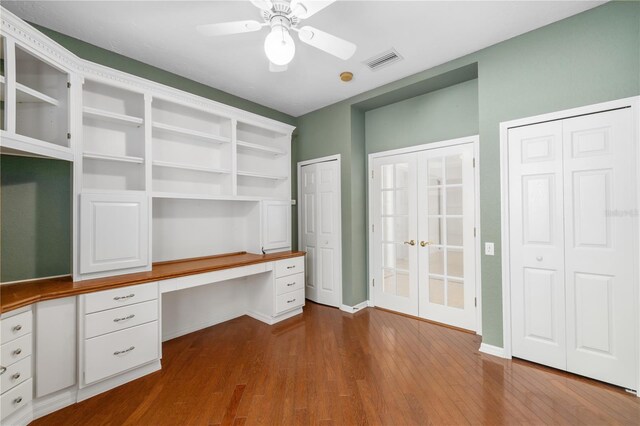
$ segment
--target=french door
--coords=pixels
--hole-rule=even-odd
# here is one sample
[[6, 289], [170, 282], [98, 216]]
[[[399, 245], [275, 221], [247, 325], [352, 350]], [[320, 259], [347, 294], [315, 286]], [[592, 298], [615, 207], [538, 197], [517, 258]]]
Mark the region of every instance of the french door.
[[513, 355], [632, 389], [636, 388], [637, 368], [637, 277], [635, 271], [638, 260], [636, 242], [637, 228], [637, 177], [634, 166], [635, 156], [631, 108], [618, 110], [509, 129], [509, 208], [511, 316]]
[[475, 177], [473, 167], [473, 144], [464, 144], [374, 159], [373, 166], [372, 192], [373, 228], [372, 237], [374, 250], [372, 254], [375, 304], [384, 308], [471, 330], [476, 330], [475, 291], [475, 262], [476, 256], [474, 232], [475, 216]]

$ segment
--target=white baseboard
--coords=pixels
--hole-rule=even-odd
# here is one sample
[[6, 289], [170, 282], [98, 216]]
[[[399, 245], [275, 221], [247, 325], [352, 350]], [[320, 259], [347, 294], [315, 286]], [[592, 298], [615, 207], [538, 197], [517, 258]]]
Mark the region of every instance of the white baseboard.
[[277, 317], [273, 317], [254, 311], [250, 310], [246, 312], [246, 315], [257, 320], [267, 324], [272, 325], [292, 317], [300, 314], [303, 312], [303, 308], [298, 308], [294, 310], [278, 316]]
[[161, 369], [161, 364], [159, 360], [153, 362], [125, 373], [120, 374], [114, 377], [83, 388], [78, 390], [77, 395], [77, 403], [99, 394], [134, 380]]
[[33, 403], [33, 418], [37, 419], [58, 410], [76, 403], [77, 399], [77, 386], [72, 387], [61, 391], [56, 392], [53, 394], [35, 399]]
[[32, 403], [30, 403], [21, 408], [17, 411], [7, 417], [2, 421], [2, 425], [19, 426], [26, 426], [34, 420]]
[[352, 314], [361, 310], [369, 306], [369, 300], [362, 302], [354, 306], [344, 305], [343, 303], [340, 307], [340, 310]]
[[375, 305], [371, 300], [367, 300], [367, 306], [370, 307], [375, 307]]
[[237, 312], [234, 313], [214, 318], [208, 321], [195, 324], [191, 324], [187, 327], [176, 330], [171, 331], [167, 333], [163, 333], [162, 342], [163, 342], [188, 334], [205, 328], [219, 324], [244, 315], [244, 312]]
[[502, 358], [506, 358], [504, 350], [504, 348], [499, 347], [491, 345], [485, 343], [481, 343], [479, 350], [479, 352], [481, 352], [490, 355]]

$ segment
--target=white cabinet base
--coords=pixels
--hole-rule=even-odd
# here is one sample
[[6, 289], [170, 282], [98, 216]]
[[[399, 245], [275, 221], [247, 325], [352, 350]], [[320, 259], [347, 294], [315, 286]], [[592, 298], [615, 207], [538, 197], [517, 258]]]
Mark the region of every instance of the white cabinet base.
[[301, 307], [294, 310], [275, 316], [271, 316], [255, 311], [247, 311], [246, 315], [269, 325], [272, 325], [295, 316], [303, 313], [303, 308]]

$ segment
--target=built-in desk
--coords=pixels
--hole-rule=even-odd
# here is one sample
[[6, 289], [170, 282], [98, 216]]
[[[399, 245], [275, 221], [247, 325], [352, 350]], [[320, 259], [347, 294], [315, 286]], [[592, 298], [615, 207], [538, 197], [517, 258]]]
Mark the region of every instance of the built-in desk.
[[8, 374], [21, 380], [6, 384], [4, 375], [0, 391], [1, 420], [10, 424], [28, 424], [31, 420], [63, 407], [88, 398], [160, 369], [163, 341], [244, 315], [248, 315], [270, 325], [301, 313], [304, 302], [304, 252], [287, 251], [263, 255], [242, 252], [154, 264], [151, 271], [76, 282], [67, 277], [4, 285], [0, 287], [0, 349], [1, 375]]

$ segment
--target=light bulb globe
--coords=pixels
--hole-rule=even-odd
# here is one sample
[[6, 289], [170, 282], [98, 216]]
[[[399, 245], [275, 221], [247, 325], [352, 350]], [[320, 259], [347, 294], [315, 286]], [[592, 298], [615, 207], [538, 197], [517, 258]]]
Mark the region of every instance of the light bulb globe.
[[292, 60], [295, 54], [295, 44], [287, 28], [280, 26], [275, 26], [265, 39], [264, 46], [266, 55], [273, 64], [281, 66], [286, 65]]

